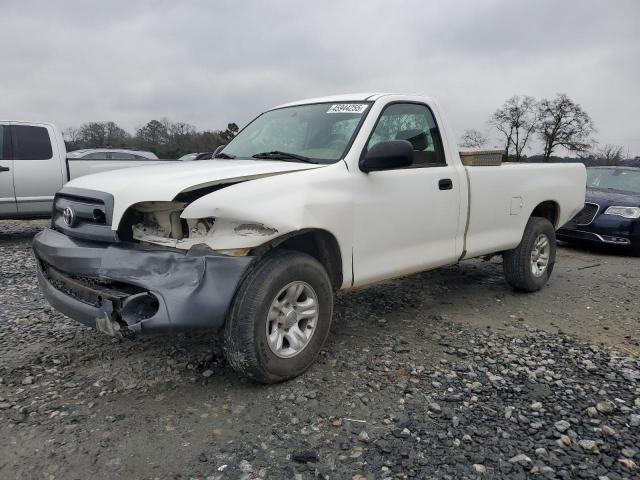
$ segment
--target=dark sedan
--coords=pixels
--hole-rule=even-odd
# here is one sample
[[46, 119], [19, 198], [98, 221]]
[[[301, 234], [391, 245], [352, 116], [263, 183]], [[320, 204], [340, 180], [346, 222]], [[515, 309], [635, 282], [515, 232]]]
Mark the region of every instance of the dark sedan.
[[585, 205], [584, 209], [557, 232], [558, 239], [568, 241], [579, 241], [622, 246], [630, 248], [635, 255], [640, 255], [640, 168], [630, 167], [595, 167], [587, 169], [587, 189]]

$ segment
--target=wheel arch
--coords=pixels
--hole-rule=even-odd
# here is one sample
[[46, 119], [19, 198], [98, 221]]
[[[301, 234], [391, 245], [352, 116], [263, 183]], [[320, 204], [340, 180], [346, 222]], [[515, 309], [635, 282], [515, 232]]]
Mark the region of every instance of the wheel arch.
[[340, 289], [344, 280], [344, 276], [341, 250], [337, 239], [333, 234], [326, 230], [317, 228], [307, 228], [290, 232], [252, 249], [251, 254], [258, 257], [262, 256], [268, 252], [277, 249], [284, 249], [302, 252], [311, 256], [320, 262], [327, 272], [334, 290]]
[[556, 201], [552, 200], [547, 200], [538, 204], [532, 211], [530, 217], [539, 217], [548, 219], [554, 227], [554, 229], [559, 228], [558, 222], [560, 217], [560, 206]]

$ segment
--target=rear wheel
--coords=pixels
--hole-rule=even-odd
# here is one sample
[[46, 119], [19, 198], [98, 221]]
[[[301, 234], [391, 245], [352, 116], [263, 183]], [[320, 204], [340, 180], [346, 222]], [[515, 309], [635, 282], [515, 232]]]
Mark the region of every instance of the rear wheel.
[[554, 227], [547, 219], [538, 217], [531, 217], [526, 225], [522, 240], [516, 248], [503, 253], [503, 268], [507, 282], [514, 288], [521, 291], [532, 292], [540, 290], [547, 282], [552, 272], [555, 263], [556, 253], [556, 240]]
[[294, 251], [276, 250], [261, 260], [246, 277], [239, 288], [225, 325], [224, 336], [224, 349], [229, 364], [240, 373], [262, 383], [274, 383], [298, 376], [311, 366], [325, 341], [330, 329], [333, 305], [333, 293], [330, 280], [325, 270], [317, 260], [306, 254]]

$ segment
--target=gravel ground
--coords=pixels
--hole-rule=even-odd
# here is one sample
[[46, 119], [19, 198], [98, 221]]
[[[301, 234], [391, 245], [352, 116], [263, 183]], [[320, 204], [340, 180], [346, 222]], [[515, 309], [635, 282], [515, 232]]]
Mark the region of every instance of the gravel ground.
[[338, 296], [333, 331], [316, 365], [299, 379], [270, 387], [254, 385], [236, 377], [220, 355], [219, 339], [206, 335], [159, 336], [118, 341], [80, 326], [48, 307], [37, 290], [29, 240], [47, 221], [3, 222], [0, 236], [0, 478], [69, 479], [104, 478], [176, 479], [387, 478], [640, 478], [640, 260], [612, 252], [561, 248], [553, 279], [545, 290], [531, 295], [516, 294], [504, 284], [499, 261], [473, 261]]

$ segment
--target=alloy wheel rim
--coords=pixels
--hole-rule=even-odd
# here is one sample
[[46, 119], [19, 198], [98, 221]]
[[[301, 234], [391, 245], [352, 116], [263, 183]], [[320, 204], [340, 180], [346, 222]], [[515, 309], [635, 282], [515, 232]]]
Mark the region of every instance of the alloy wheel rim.
[[291, 358], [301, 353], [308, 345], [316, 329], [318, 321], [318, 300], [315, 291], [308, 283], [301, 281], [294, 281], [284, 286], [273, 299], [267, 315], [266, 328], [267, 342], [272, 353], [280, 358]]
[[534, 240], [530, 261], [532, 274], [536, 277], [541, 277], [546, 271], [548, 267], [550, 256], [550, 243], [548, 238], [545, 234], [541, 234]]

